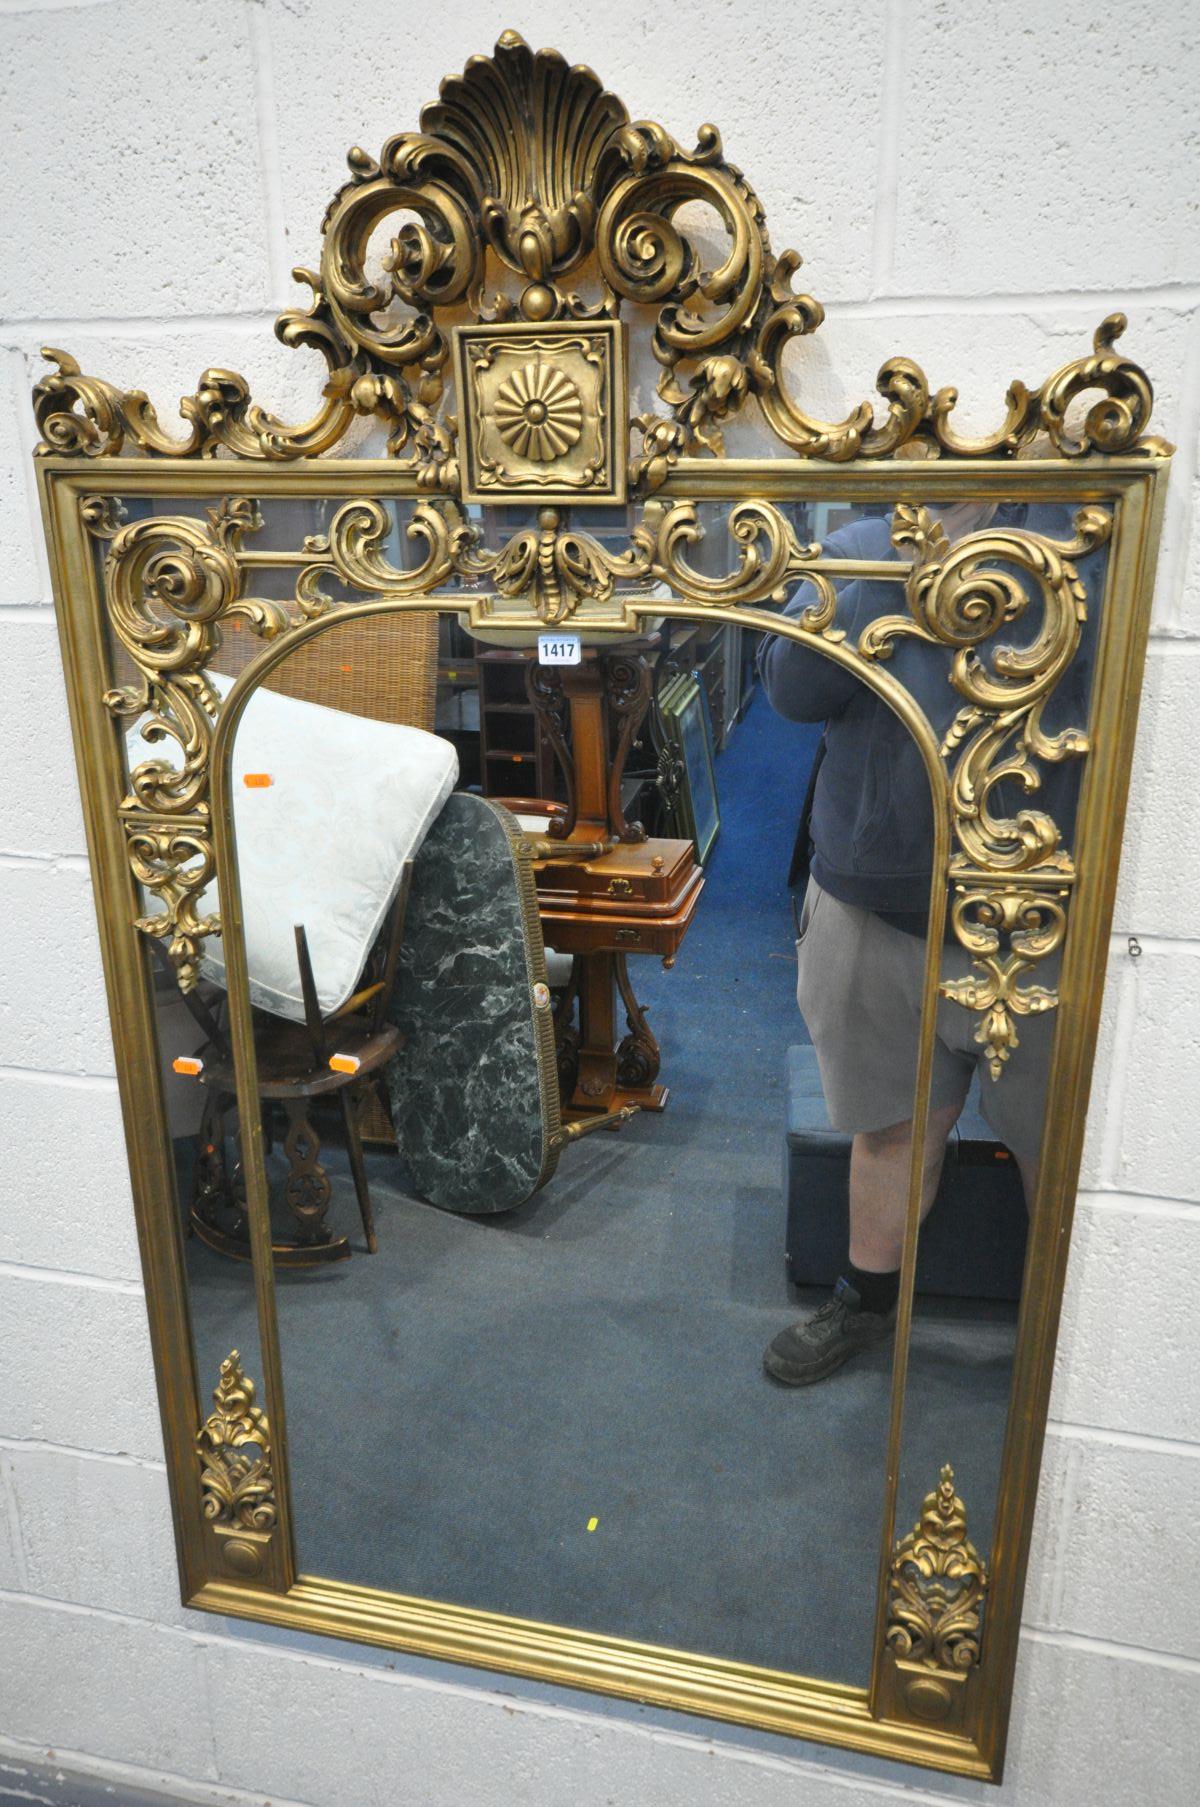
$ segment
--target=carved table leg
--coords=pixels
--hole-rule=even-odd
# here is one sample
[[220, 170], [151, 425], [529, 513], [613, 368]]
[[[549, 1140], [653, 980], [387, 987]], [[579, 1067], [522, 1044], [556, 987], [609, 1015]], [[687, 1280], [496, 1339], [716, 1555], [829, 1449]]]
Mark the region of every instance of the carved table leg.
[[[580, 1038], [578, 1081], [569, 1108], [582, 1112], [610, 1112], [630, 1103], [655, 1112], [664, 1109], [668, 1095], [667, 1089], [652, 1082], [658, 1069], [659, 1051], [624, 970], [624, 957], [603, 951], [581, 955]], [[618, 985], [627, 1008], [629, 1033], [617, 1049], [615, 998]]]
[[618, 954], [613, 957], [615, 982], [626, 1008], [627, 1033], [617, 1048], [617, 1075], [620, 1085], [627, 1089], [652, 1089], [660, 1068], [660, 1048], [648, 1025], [645, 1012], [635, 996], [629, 975], [626, 955]]

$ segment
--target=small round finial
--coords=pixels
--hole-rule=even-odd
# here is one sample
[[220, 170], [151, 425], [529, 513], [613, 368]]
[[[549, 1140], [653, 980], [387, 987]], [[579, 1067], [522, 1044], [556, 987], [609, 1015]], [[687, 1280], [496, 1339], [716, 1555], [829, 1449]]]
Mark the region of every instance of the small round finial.
[[910, 1683], [905, 1692], [905, 1701], [913, 1715], [929, 1723], [937, 1723], [948, 1715], [953, 1704], [952, 1697], [944, 1684], [933, 1677], [917, 1679]]
[[522, 312], [527, 319], [534, 321], [541, 321], [550, 318], [556, 309], [557, 299], [554, 290], [544, 283], [534, 282], [528, 285], [522, 293], [520, 303]]
[[262, 1570], [262, 1558], [260, 1550], [251, 1542], [235, 1538], [222, 1540], [224, 1558], [226, 1567], [239, 1576], [250, 1578], [257, 1576]]

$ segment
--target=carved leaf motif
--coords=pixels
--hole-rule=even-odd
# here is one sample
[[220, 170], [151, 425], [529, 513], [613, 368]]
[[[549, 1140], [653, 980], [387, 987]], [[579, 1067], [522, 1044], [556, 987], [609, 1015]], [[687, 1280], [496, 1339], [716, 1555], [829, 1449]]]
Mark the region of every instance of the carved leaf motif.
[[938, 1488], [926, 1496], [918, 1524], [896, 1547], [892, 1560], [885, 1642], [897, 1657], [929, 1668], [961, 1671], [979, 1663], [983, 1600], [988, 1586], [985, 1565], [966, 1535], [965, 1507], [955, 1492], [953, 1471], [948, 1465], [942, 1468]]
[[[1016, 1018], [1056, 1007], [1055, 991], [1019, 981], [1062, 944], [1074, 865], [1061, 843], [1061, 830], [1046, 811], [1026, 807], [1006, 816], [992, 802], [1007, 779], [1033, 794], [1040, 786], [1039, 762], [1085, 756], [1089, 746], [1083, 728], [1069, 727], [1051, 737], [1041, 729], [1042, 711], [1076, 655], [1087, 597], [1073, 560], [1106, 543], [1112, 516], [1096, 506], [1083, 507], [1075, 516], [1076, 537], [1065, 543], [1017, 530], [988, 530], [966, 536], [951, 547], [926, 509], [901, 506], [894, 511], [893, 540], [916, 554], [906, 585], [909, 614], [879, 617], [860, 634], [859, 651], [868, 659], [886, 658], [897, 639], [909, 635], [953, 650], [949, 681], [966, 700], [943, 738], [942, 756], [955, 759], [951, 780], [954, 834], [960, 850], [951, 863], [956, 882], [950, 917], [960, 943], [974, 955], [975, 975], [941, 985], [943, 995], [980, 1015], [975, 1037], [985, 1048], [994, 1081], [1019, 1043]], [[1017, 650], [997, 637], [1032, 608], [1041, 609], [1037, 631]]]
[[271, 1460], [271, 1438], [267, 1415], [255, 1404], [256, 1388], [244, 1371], [236, 1350], [221, 1365], [219, 1381], [213, 1395], [214, 1409], [196, 1436], [204, 1517], [216, 1527], [268, 1532], [274, 1528], [277, 1516]]
[[[180, 405], [184, 433], [166, 431], [146, 396], [86, 375], [66, 352], [45, 353], [58, 367], [33, 390], [43, 454], [107, 458], [132, 447], [152, 455], [293, 459], [329, 452], [362, 414], [387, 424], [389, 453], [406, 453], [424, 488], [457, 492], [460, 472], [444, 446], [450, 423], [442, 414], [448, 346], [447, 311], [465, 305], [476, 321], [612, 317], [628, 302], [655, 309], [650, 348], [664, 370], [657, 389], [668, 414], [652, 415], [634, 472], [653, 490], [677, 451], [724, 453], [723, 428], [753, 394], [779, 443], [803, 457], [832, 461], [888, 457], [912, 441], [950, 457], [1011, 457], [1042, 434], [1062, 457], [1170, 450], [1147, 432], [1154, 397], [1146, 373], [1116, 350], [1125, 316], [1109, 315], [1095, 332], [1092, 352], [1066, 364], [1037, 388], [1013, 381], [998, 428], [981, 438], [959, 435], [952, 424], [958, 393], [949, 386], [932, 395], [921, 367], [905, 356], [888, 358], [876, 376], [883, 416], [865, 399], [837, 423], [811, 416], [794, 392], [790, 356], [824, 321], [821, 303], [793, 288], [800, 255], [772, 252], [762, 204], [743, 173], [726, 158], [717, 128], [703, 124], [690, 152], [653, 121], [635, 121], [592, 71], [504, 32], [490, 57], [474, 57], [421, 115], [420, 130], [391, 137], [376, 160], [356, 146], [348, 155], [350, 175], [325, 212], [319, 270], [295, 272], [312, 290], [311, 305], [285, 311], [275, 328], [283, 343], [318, 351], [328, 368], [324, 391], [310, 420], [287, 424], [253, 402], [246, 381], [234, 371], [210, 368]], [[693, 203], [715, 216], [726, 234], [725, 252], [710, 270], [686, 226]], [[483, 294], [488, 253], [527, 283], [520, 296]], [[368, 273], [368, 246], [390, 219], [399, 219], [381, 280]], [[563, 285], [594, 257], [600, 298], [588, 301]], [[1077, 434], [1066, 425], [1073, 402], [1094, 391], [1097, 397]]]

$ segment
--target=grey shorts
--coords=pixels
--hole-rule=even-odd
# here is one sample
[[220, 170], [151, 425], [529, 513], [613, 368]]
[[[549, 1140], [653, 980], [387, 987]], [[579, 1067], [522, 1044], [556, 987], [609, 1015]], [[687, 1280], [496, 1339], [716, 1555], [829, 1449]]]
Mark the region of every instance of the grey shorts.
[[[810, 879], [801, 916], [798, 949], [797, 1001], [815, 1048], [831, 1126], [848, 1134], [880, 1130], [912, 1119], [925, 955], [925, 940], [891, 926], [873, 913], [833, 898]], [[938, 1004], [930, 1099], [933, 1110], [962, 1103], [977, 1071], [982, 1112], [997, 1138], [1020, 1159], [1037, 1159], [1056, 1011], [1018, 1018], [1019, 1043], [996, 1080], [990, 1076], [983, 1047], [974, 1039], [979, 1014], [943, 997]], [[948, 943], [943, 952], [942, 979], [962, 978], [974, 970], [966, 950]], [[1043, 961], [1036, 981], [1053, 986], [1057, 978], [1057, 959]]]

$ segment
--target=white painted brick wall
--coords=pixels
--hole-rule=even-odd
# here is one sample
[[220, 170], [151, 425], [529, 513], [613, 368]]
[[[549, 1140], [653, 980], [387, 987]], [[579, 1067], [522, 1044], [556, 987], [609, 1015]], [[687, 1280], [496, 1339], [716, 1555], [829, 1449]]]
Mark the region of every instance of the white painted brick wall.
[[[1194, 178], [1200, 63], [1177, 0], [1149, 0], [1121, 30], [1098, 0], [866, 0], [858, 6], [686, 0], [660, 10], [621, 0], [589, 12], [554, 0], [517, 14], [473, 0], [443, 0], [435, 14], [381, 0], [108, 0], [74, 7], [7, 0], [0, 12], [0, 106], [19, 127], [4, 173], [0, 314], [0, 1200], [0, 1747], [72, 1757], [113, 1781], [174, 1779], [189, 1799], [322, 1807], [423, 1806], [852, 1807], [891, 1800], [1091, 1807], [1096, 1799], [1177, 1807], [1193, 1797], [1200, 1652], [1194, 1540], [1200, 1469], [1199, 943], [1193, 766], [1199, 655], [1200, 248]], [[91, 370], [148, 390], [165, 422], [209, 363], [242, 368], [260, 399], [298, 416], [316, 393], [316, 364], [274, 344], [271, 310], [299, 299], [287, 271], [317, 257], [317, 225], [353, 142], [373, 150], [506, 25], [593, 64], [636, 114], [659, 118], [684, 141], [711, 118], [765, 199], [775, 241], [804, 251], [806, 286], [838, 308], [797, 360], [809, 406], [836, 415], [869, 390], [882, 357], [901, 349], [960, 390], [962, 423], [981, 430], [997, 418], [1010, 376], [1035, 381], [1074, 353], [1111, 306], [1130, 313], [1129, 347], [1157, 380], [1160, 428], [1178, 441], [1076, 1243], [1073, 1248], [1006, 1781], [998, 1792], [695, 1720], [189, 1614], [177, 1603], [157, 1418], [82, 833], [28, 454], [34, 437], [27, 399], [42, 343], [65, 345]]]

